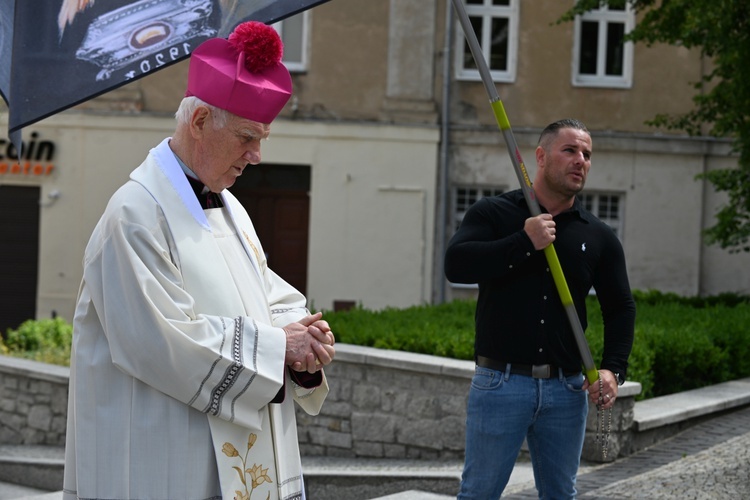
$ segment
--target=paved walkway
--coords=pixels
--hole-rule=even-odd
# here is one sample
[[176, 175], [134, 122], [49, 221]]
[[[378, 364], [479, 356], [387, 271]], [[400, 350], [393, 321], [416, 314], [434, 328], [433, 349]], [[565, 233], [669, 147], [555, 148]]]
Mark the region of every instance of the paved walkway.
[[[688, 429], [643, 451], [608, 464], [599, 465], [583, 464], [579, 472], [577, 484], [578, 498], [590, 500], [650, 499], [669, 500], [729, 500], [750, 499], [750, 406], [709, 420]], [[516, 466], [515, 475], [521, 469], [526, 471], [517, 477], [526, 481], [517, 481], [506, 488], [503, 498], [524, 500], [538, 498], [529, 465], [521, 462]], [[415, 491], [410, 491], [382, 497], [376, 500], [447, 500], [455, 497]]]
[[[711, 419], [686, 430], [641, 452], [608, 464], [583, 464], [579, 473], [577, 486], [580, 499], [684, 499], [701, 500], [750, 498], [750, 406]], [[537, 499], [529, 463], [520, 461], [514, 472], [514, 479], [507, 489], [503, 498], [516, 499]], [[38, 496], [41, 492], [19, 490], [17, 486], [0, 484], [0, 500], [21, 499], [57, 500], [61, 498], [61, 493]], [[446, 500], [455, 497], [415, 491], [408, 491], [382, 497], [378, 500]], [[452, 473], [460, 473], [460, 464], [454, 464]], [[409, 463], [402, 463], [401, 467], [408, 473]], [[357, 466], [357, 460], [348, 460], [349, 466]]]
[[[619, 459], [613, 463], [598, 466], [579, 474], [577, 483], [578, 497], [584, 499], [750, 499], [750, 407], [705, 421], [632, 456]], [[528, 499], [537, 497], [536, 490], [532, 488], [517, 487], [508, 489], [506, 498]]]

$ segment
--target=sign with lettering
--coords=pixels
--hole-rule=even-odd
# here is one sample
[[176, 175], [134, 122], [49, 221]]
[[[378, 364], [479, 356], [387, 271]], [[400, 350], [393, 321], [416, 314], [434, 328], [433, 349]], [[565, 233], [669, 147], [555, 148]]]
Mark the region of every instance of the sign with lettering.
[[10, 175], [27, 176], [49, 176], [55, 168], [54, 161], [56, 149], [55, 143], [48, 140], [41, 140], [38, 132], [35, 131], [30, 134], [30, 140], [23, 143], [22, 148], [23, 154], [19, 156], [16, 147], [11, 141], [0, 138], [0, 176]]

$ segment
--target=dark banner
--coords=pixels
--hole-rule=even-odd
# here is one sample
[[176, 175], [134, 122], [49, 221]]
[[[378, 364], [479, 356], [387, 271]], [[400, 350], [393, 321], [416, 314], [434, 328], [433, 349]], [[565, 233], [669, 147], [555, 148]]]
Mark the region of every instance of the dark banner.
[[200, 43], [211, 37], [227, 37], [239, 22], [254, 20], [271, 24], [327, 1], [326, 0], [0, 0], [0, 91], [9, 108], [9, 129], [11, 133], [53, 114], [68, 108], [187, 58]]

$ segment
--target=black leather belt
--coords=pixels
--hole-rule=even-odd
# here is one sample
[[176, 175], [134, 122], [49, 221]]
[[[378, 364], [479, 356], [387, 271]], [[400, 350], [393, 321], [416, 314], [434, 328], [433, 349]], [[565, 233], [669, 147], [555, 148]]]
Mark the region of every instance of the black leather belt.
[[[510, 364], [510, 373], [512, 374], [528, 376], [539, 379], [546, 379], [559, 377], [559, 368], [553, 365], [548, 364], [540, 365], [531, 365], [503, 362], [481, 356], [477, 356], [476, 364], [481, 367], [503, 372], [505, 372]], [[573, 371], [563, 370], [563, 375], [567, 377], [578, 373], [581, 371]]]

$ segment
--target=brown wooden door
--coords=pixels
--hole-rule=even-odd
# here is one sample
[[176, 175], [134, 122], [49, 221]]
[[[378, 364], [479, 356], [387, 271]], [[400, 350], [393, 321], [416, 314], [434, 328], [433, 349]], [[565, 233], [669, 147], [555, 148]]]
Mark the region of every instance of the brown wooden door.
[[39, 242], [40, 189], [36, 187], [28, 187], [0, 185], [0, 284], [0, 331], [4, 337], [8, 328], [16, 329], [23, 321], [36, 318], [36, 303], [38, 274]]
[[306, 294], [309, 227], [309, 167], [282, 165], [249, 166], [231, 190], [248, 212], [257, 232], [266, 255], [270, 268], [302, 293]]

